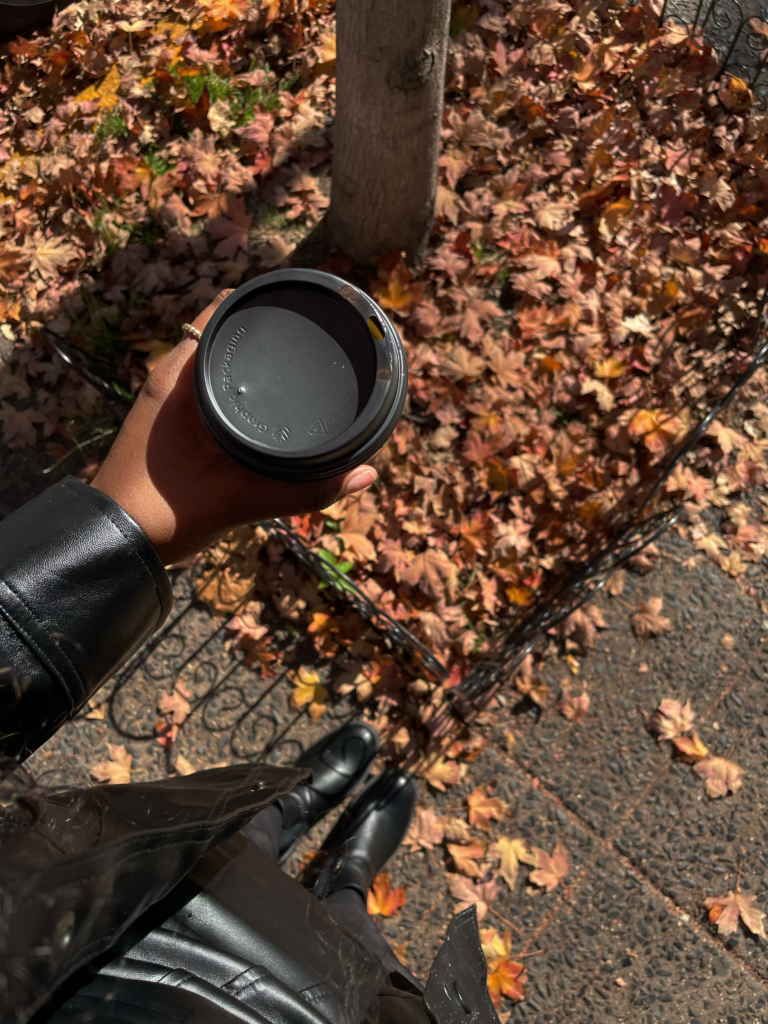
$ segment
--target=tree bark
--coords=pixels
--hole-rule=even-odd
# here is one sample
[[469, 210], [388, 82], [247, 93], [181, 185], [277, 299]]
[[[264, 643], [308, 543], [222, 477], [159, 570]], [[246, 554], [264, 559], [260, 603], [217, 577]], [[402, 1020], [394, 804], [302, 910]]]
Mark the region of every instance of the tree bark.
[[329, 240], [357, 262], [369, 265], [386, 252], [405, 250], [408, 261], [418, 260], [425, 247], [433, 220], [451, 0], [337, 0], [337, 107], [334, 136], [331, 203], [327, 223]]

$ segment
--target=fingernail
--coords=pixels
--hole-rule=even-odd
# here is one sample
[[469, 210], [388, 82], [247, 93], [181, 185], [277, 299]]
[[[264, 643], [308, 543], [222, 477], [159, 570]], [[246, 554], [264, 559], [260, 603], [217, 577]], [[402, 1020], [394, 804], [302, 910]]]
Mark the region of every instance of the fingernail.
[[352, 494], [369, 486], [376, 480], [378, 475], [375, 470], [367, 467], [356, 470], [346, 482], [344, 490], [345, 496]]

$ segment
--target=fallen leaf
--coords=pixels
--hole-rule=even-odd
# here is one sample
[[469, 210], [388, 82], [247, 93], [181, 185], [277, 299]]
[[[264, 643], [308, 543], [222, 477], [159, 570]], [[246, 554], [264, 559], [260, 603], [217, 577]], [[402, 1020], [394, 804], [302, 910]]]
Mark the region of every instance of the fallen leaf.
[[491, 844], [488, 850], [488, 858], [499, 860], [498, 873], [504, 878], [510, 889], [514, 889], [516, 882], [520, 863], [532, 865], [536, 864], [536, 858], [528, 848], [524, 840], [519, 838], [511, 839], [503, 837]]
[[443, 841], [444, 831], [442, 820], [432, 808], [418, 808], [404, 841], [412, 850], [418, 848], [430, 850]]
[[453, 898], [459, 901], [459, 905], [456, 909], [457, 913], [475, 904], [478, 921], [484, 918], [488, 910], [489, 905], [496, 901], [498, 894], [498, 887], [494, 881], [482, 883], [472, 883], [469, 879], [457, 874], [449, 874], [447, 878], [450, 891]]
[[253, 588], [253, 579], [240, 577], [230, 570], [224, 570], [215, 572], [209, 576], [204, 577], [197, 585], [197, 598], [206, 604], [216, 614], [224, 614], [233, 612], [239, 608]]
[[291, 707], [297, 710], [309, 704], [309, 713], [314, 722], [325, 712], [328, 690], [321, 682], [317, 671], [306, 666], [300, 666], [299, 669], [288, 673], [288, 677], [294, 686], [290, 699]]
[[607, 585], [607, 590], [612, 597], [619, 597], [623, 592], [627, 577], [626, 570], [621, 569], [617, 569], [611, 577]]
[[727, 548], [727, 544], [723, 538], [713, 532], [703, 537], [697, 539], [694, 544], [695, 548], [706, 553], [707, 557], [716, 564], [719, 564], [720, 558], [720, 549]]
[[487, 983], [490, 996], [495, 1008], [500, 1007], [502, 995], [518, 1003], [525, 998], [527, 983], [527, 974], [523, 965], [514, 961], [511, 956], [511, 934], [507, 931], [501, 937], [495, 928], [482, 929], [480, 933], [482, 947], [487, 963]]
[[288, 243], [279, 235], [272, 235], [256, 250], [256, 254], [264, 269], [274, 269], [286, 265], [291, 254], [296, 247], [294, 243]]
[[548, 893], [559, 884], [569, 873], [570, 867], [566, 848], [558, 840], [551, 855], [537, 847], [533, 847], [532, 853], [535, 858], [536, 868], [529, 874], [529, 880], [534, 884], [545, 888]]
[[100, 762], [91, 769], [91, 773], [99, 782], [114, 784], [128, 784], [131, 780], [131, 771], [132, 755], [128, 754], [124, 745], [115, 745], [107, 743], [109, 760]]
[[726, 896], [719, 896], [709, 897], [704, 900], [704, 906], [709, 909], [709, 918], [710, 922], [717, 925], [718, 933], [725, 936], [733, 934], [737, 931], [739, 917], [750, 931], [766, 940], [766, 935], [763, 920], [766, 914], [755, 905], [757, 897], [753, 895], [744, 895], [739, 892], [729, 891]]
[[740, 789], [742, 782], [742, 770], [736, 763], [721, 757], [707, 757], [694, 765], [694, 769], [699, 776], [705, 779], [705, 789], [709, 797], [713, 799], [725, 796], [729, 790], [734, 794]]
[[104, 720], [106, 712], [106, 703], [98, 705], [92, 697], [88, 702], [89, 711], [86, 713], [85, 718], [93, 720]]
[[560, 712], [568, 719], [577, 722], [582, 722], [588, 713], [590, 704], [590, 699], [586, 689], [579, 697], [573, 697], [569, 688], [563, 687], [563, 695], [559, 705]]
[[658, 740], [672, 740], [690, 731], [696, 716], [691, 707], [689, 698], [684, 705], [677, 699], [665, 698], [660, 703], [657, 712], [653, 715], [651, 725], [658, 734]]
[[489, 796], [484, 786], [477, 786], [467, 798], [469, 808], [468, 817], [470, 825], [475, 826], [490, 834], [492, 830], [491, 819], [502, 820], [508, 810], [508, 805], [498, 798]]
[[82, 257], [82, 252], [70, 242], [63, 238], [45, 238], [41, 235], [23, 246], [22, 252], [29, 256], [31, 269], [36, 271], [46, 278], [55, 276], [59, 268], [65, 268], [73, 261]]
[[653, 636], [659, 635], [672, 629], [672, 624], [670, 619], [659, 614], [663, 605], [663, 598], [653, 597], [640, 604], [636, 613], [630, 617], [634, 632], [639, 638], [646, 640]]
[[391, 917], [397, 914], [406, 901], [406, 892], [404, 888], [392, 888], [389, 872], [383, 871], [375, 879], [367, 897], [367, 911], [369, 915]]
[[409, 965], [407, 953], [409, 942], [408, 941], [392, 946], [392, 949], [399, 962], [409, 970]]
[[462, 767], [457, 762], [438, 758], [434, 760], [427, 760], [422, 769], [422, 773], [430, 785], [434, 788], [444, 792], [446, 785], [453, 785], [459, 782], [463, 775]]
[[220, 216], [208, 221], [206, 228], [214, 237], [221, 240], [216, 247], [216, 255], [234, 257], [238, 249], [248, 251], [248, 233], [253, 217], [245, 212], [245, 205], [242, 199], [234, 198], [229, 201], [227, 209], [228, 216]]
[[694, 731], [691, 737], [675, 737], [673, 740], [675, 746], [682, 756], [682, 759], [689, 763], [694, 764], [706, 757], [709, 753], [708, 749], [701, 740], [698, 734]]
[[454, 842], [470, 842], [472, 837], [469, 825], [466, 820], [459, 818], [454, 818], [443, 822], [443, 825], [445, 838]]
[[183, 755], [177, 753], [174, 763], [173, 769], [175, 773], [180, 775], [185, 776], [195, 773], [196, 769], [193, 766]]
[[172, 722], [177, 725], [182, 725], [191, 712], [191, 706], [188, 700], [175, 687], [171, 694], [164, 694], [159, 697], [158, 702], [158, 709], [161, 714], [169, 716]]
[[481, 840], [476, 840], [469, 845], [447, 844], [447, 848], [455, 864], [457, 871], [464, 875], [474, 878], [482, 877], [483, 872], [476, 861], [486, 853], [486, 843]]

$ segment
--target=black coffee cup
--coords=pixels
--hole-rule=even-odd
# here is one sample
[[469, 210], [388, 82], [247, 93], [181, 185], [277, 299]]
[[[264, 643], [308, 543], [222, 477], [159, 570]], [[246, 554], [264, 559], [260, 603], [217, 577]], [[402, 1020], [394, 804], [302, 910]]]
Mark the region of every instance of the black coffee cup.
[[203, 332], [196, 355], [195, 387], [198, 409], [206, 428], [224, 451], [244, 467], [273, 478], [294, 481], [310, 481], [336, 476], [367, 460], [386, 443], [402, 414], [407, 388], [407, 362], [400, 338], [378, 305], [364, 292], [340, 278], [316, 270], [290, 269], [265, 274], [239, 287], [217, 308]]

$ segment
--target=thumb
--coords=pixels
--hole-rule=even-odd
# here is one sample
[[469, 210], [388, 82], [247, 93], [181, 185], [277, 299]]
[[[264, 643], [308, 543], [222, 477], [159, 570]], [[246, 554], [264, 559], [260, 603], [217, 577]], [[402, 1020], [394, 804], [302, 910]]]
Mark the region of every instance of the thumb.
[[366, 465], [357, 467], [351, 471], [343, 478], [339, 493], [339, 497], [345, 497], [363, 490], [370, 486], [377, 479], [378, 475], [377, 471], [373, 467]]

